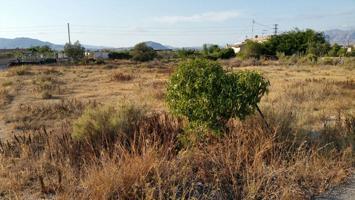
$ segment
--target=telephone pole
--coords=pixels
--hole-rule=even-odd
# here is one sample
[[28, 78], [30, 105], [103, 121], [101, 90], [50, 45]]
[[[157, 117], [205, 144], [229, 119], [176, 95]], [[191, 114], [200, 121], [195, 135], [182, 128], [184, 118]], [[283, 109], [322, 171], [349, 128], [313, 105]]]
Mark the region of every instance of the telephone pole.
[[273, 27], [274, 31], [274, 35], [277, 35], [278, 33], [278, 24], [274, 24], [274, 29]]
[[255, 20], [253, 18], [252, 23], [252, 38], [254, 38], [254, 32]]
[[71, 40], [70, 31], [70, 25], [71, 24], [67, 23], [68, 34], [69, 44], [71, 44]]

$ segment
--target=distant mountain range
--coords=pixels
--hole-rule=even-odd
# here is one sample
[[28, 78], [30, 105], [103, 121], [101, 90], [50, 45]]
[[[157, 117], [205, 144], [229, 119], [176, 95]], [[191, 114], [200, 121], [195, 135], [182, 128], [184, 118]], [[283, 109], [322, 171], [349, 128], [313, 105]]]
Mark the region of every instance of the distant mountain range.
[[[43, 41], [36, 39], [28, 38], [22, 37], [24, 38], [16, 38], [12, 39], [0, 38], [0, 49], [9, 49], [24, 48], [28, 48], [36, 46], [48, 46], [56, 50], [62, 50], [64, 49], [64, 45], [53, 44], [53, 43]], [[164, 50], [175, 49], [172, 47], [163, 45], [159, 43], [151, 41], [147, 41], [146, 44], [156, 50]], [[130, 49], [133, 47], [121, 48], [117, 48], [101, 46], [87, 45], [82, 45], [87, 49], [91, 50], [108, 49], [122, 49], [120, 50], [126, 49]]]
[[45, 45], [49, 46], [53, 49], [63, 49], [63, 45], [57, 45], [49, 42], [45, 42], [37, 39], [25, 38], [16, 38], [12, 39], [0, 38], [0, 49], [6, 49], [25, 48], [29, 48], [35, 46], [45, 46]]
[[[0, 49], [6, 49], [25, 48], [29, 48], [35, 46], [44, 46], [46, 45], [56, 50], [63, 50], [64, 45], [54, 44], [50, 42], [47, 42], [36, 39], [23, 37], [21, 38], [16, 38], [12, 39], [0, 38]], [[332, 30], [324, 31], [324, 32], [329, 42], [333, 44], [336, 43], [343, 45], [351, 44], [355, 44], [355, 29], [351, 30], [345, 30], [336, 29]], [[156, 50], [162, 50], [177, 49], [170, 46], [159, 44], [161, 43], [151, 41], [147, 41], [146, 44]], [[107, 49], [120, 50], [125, 50], [133, 48], [131, 47], [117, 48], [101, 46], [87, 45], [83, 45], [86, 49], [93, 50]]]
[[[28, 48], [36, 46], [48, 46], [56, 50], [62, 50], [64, 49], [64, 45], [54, 44], [50, 42], [41, 41], [41, 40], [23, 37], [19, 38], [10, 39], [4, 38], [0, 38], [0, 49], [9, 49], [24, 48]], [[99, 46], [89, 45], [82, 45], [87, 49], [94, 50], [110, 48], [110, 47]]]
[[354, 44], [355, 44], [355, 29], [353, 30], [343, 30], [336, 29], [332, 30], [329, 30], [324, 32], [329, 42], [333, 44], [336, 43], [343, 45]]

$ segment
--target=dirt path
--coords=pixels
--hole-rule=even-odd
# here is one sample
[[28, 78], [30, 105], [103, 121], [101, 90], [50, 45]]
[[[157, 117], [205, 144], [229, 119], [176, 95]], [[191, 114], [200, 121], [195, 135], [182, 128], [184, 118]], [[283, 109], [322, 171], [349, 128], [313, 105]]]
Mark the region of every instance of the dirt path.
[[336, 188], [320, 197], [315, 198], [315, 200], [355, 200], [355, 171], [353, 175], [353, 176], [349, 181], [348, 183]]

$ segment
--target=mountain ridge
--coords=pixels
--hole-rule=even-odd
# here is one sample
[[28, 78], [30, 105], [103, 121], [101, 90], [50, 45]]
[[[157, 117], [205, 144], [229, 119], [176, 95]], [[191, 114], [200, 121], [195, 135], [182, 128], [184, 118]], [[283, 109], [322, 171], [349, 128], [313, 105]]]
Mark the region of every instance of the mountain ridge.
[[355, 43], [355, 29], [347, 30], [336, 29], [332, 29], [330, 30], [324, 31], [324, 33], [326, 36], [329, 42], [332, 44], [336, 43], [342, 45], [354, 45]]
[[[9, 49], [24, 48], [28, 48], [36, 46], [48, 46], [56, 50], [62, 50], [64, 49], [64, 45], [55, 44], [50, 42], [40, 40], [26, 37], [19, 37], [12, 39], [4, 38], [0, 38], [0, 49]], [[143, 43], [145, 43], [150, 47], [151, 47], [156, 50], [168, 50], [173, 49], [175, 48], [165, 45], [163, 45], [160, 43], [152, 41], [147, 41]], [[83, 44], [83, 46], [87, 49], [91, 50], [110, 49], [130, 49], [134, 47], [124, 47], [118, 48], [102, 46], [88, 45]]]

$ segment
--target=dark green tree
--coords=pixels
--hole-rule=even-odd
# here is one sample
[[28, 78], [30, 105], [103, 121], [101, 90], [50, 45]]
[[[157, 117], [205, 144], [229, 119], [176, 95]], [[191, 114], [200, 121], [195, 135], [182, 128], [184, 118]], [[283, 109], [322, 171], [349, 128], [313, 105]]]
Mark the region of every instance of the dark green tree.
[[116, 51], [114, 52], [110, 52], [108, 55], [109, 58], [112, 59], [131, 59], [132, 57], [129, 52], [130, 51], [120, 51], [116, 52]]
[[223, 48], [225, 49], [221, 49], [219, 53], [219, 58], [222, 59], [228, 59], [236, 57], [236, 55], [233, 49], [231, 48]]
[[260, 58], [260, 56], [264, 54], [264, 48], [263, 44], [249, 40], [247, 40], [241, 49], [240, 53], [238, 54], [243, 58]]
[[64, 48], [64, 52], [69, 58], [73, 59], [73, 61], [77, 62], [84, 58], [85, 54], [85, 48], [81, 45], [79, 41], [77, 41], [73, 44], [68, 44], [70, 43], [65, 44]]
[[157, 55], [156, 51], [152, 48], [148, 46], [144, 43], [140, 43], [136, 45], [135, 46], [131, 52], [132, 58], [133, 60], [143, 62], [154, 60], [157, 56]]
[[303, 31], [296, 29], [295, 30], [271, 37], [271, 39], [263, 43], [264, 49], [264, 53], [267, 55], [272, 55], [276, 56], [276, 52], [283, 53], [287, 56], [296, 55], [305, 55], [309, 53], [313, 54], [317, 56], [321, 56], [325, 55], [329, 50], [330, 46], [328, 42], [327, 42], [323, 33], [320, 33], [310, 29]]

